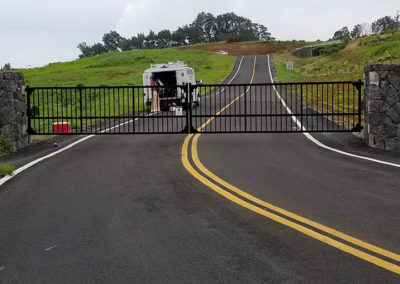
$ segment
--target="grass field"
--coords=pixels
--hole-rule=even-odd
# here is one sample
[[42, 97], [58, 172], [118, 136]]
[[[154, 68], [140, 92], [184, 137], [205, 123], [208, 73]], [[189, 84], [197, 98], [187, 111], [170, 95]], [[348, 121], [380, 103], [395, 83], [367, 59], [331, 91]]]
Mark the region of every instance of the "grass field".
[[[297, 57], [292, 55], [290, 51], [286, 50], [279, 53], [274, 56], [274, 66], [277, 72], [278, 79], [282, 82], [304, 82], [327, 81], [349, 81], [363, 79], [363, 69], [365, 65], [380, 63], [387, 63], [400, 64], [400, 32], [396, 33], [370, 36], [355, 40], [349, 42], [345, 48], [336, 53], [326, 56], [304, 57]], [[290, 71], [286, 70], [286, 61], [294, 61], [294, 70]]]
[[[236, 57], [217, 54], [209, 51], [189, 50], [171, 49], [145, 50], [109, 53], [94, 57], [86, 58], [70, 62], [50, 64], [41, 68], [17, 70], [24, 73], [26, 84], [32, 87], [74, 87], [141, 86], [143, 71], [150, 67], [151, 63], [156, 64], [179, 60], [183, 61], [195, 69], [197, 80], [203, 79], [205, 84], [213, 84], [220, 83], [232, 72]], [[142, 91], [129, 88], [115, 90], [106, 88], [96, 89], [80, 89], [66, 90], [54, 89], [49, 91], [39, 90], [31, 96], [31, 103], [39, 107], [39, 117], [50, 117], [54, 116], [61, 117], [63, 122], [69, 122], [73, 129], [100, 123], [102, 119], [87, 120], [83, 121], [76, 117], [95, 116], [111, 116], [130, 115], [148, 108], [143, 101]], [[35, 130], [42, 128], [50, 131], [52, 122], [59, 122], [59, 119], [44, 119], [40, 121], [34, 121], [33, 126]]]
[[262, 55], [275, 53], [293, 48], [300, 47], [308, 44], [303, 41], [254, 41], [252, 42], [234, 42], [232, 43], [222, 42], [184, 46], [177, 48], [180, 50], [199, 50], [206, 51], [217, 52], [222, 50], [228, 52], [228, 54], [236, 56], [243, 55]]
[[209, 84], [222, 82], [229, 74], [233, 67], [236, 57], [220, 55], [211, 52], [195, 50], [179, 50], [171, 48], [172, 49], [144, 50], [109, 53], [93, 57], [62, 63], [53, 63], [41, 68], [15, 70], [24, 73], [26, 84], [32, 87], [74, 87], [78, 85], [89, 86], [138, 86], [142, 85], [142, 75], [144, 70], [150, 67], [150, 63], [156, 64], [171, 61], [182, 60], [195, 69], [197, 79], [204, 79], [204, 82]]
[[[354, 81], [363, 80], [364, 72], [363, 70], [365, 65], [380, 63], [400, 63], [400, 33], [392, 33], [379, 35], [375, 35], [355, 40], [349, 42], [345, 48], [336, 53], [324, 56], [304, 57], [297, 57], [291, 54], [290, 50], [282, 51], [274, 56], [274, 65], [277, 75], [277, 79], [281, 82], [319, 82], [342, 81]], [[358, 104], [349, 106], [349, 102], [353, 102], [353, 97], [358, 94], [352, 90], [342, 91], [340, 88], [331, 94], [333, 101], [339, 102], [338, 109], [350, 109], [356, 112], [358, 111]], [[319, 92], [315, 89], [312, 96], [317, 101], [322, 101], [323, 92]], [[286, 61], [294, 61], [294, 70], [286, 70]], [[308, 103], [317, 109], [315, 100]], [[336, 112], [335, 103], [333, 108]], [[354, 121], [349, 122], [354, 125]]]

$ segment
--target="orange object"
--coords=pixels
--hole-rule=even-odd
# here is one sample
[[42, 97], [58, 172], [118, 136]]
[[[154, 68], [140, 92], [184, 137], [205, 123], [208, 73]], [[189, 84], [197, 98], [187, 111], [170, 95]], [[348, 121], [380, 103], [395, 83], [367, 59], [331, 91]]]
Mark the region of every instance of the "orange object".
[[52, 124], [53, 133], [71, 133], [71, 128], [69, 122], [57, 122]]

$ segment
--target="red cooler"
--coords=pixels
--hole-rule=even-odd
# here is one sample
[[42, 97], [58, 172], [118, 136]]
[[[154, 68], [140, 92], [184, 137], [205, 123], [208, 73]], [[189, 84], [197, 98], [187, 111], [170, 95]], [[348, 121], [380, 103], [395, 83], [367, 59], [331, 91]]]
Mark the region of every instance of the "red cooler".
[[57, 122], [52, 124], [53, 133], [71, 133], [71, 128], [69, 122]]

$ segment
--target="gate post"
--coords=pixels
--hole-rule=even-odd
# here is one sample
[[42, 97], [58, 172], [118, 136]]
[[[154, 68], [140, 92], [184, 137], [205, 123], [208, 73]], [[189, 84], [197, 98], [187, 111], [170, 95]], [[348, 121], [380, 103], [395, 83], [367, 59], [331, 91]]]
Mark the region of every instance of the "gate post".
[[23, 73], [7, 72], [0, 72], [0, 135], [2, 136], [2, 140], [8, 144], [10, 152], [15, 152], [15, 151], [25, 147], [29, 144], [27, 126], [26, 122], [28, 114], [27, 112], [29, 108], [25, 102], [25, 83]]
[[400, 151], [400, 65], [388, 64], [389, 65], [378, 64], [365, 67], [365, 83], [364, 106], [364, 139], [365, 143], [372, 147], [383, 148], [381, 149]]

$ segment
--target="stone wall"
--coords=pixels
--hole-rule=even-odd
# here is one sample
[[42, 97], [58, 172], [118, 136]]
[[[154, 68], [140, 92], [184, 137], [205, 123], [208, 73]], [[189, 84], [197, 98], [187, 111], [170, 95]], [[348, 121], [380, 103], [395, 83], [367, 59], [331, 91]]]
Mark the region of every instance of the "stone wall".
[[5, 141], [10, 145], [11, 151], [15, 151], [24, 147], [28, 144], [28, 137], [26, 123], [27, 115], [26, 111], [25, 96], [23, 92], [23, 87], [25, 84], [23, 75], [20, 73], [0, 72], [0, 133]]
[[365, 67], [365, 80], [364, 111], [365, 116], [364, 125], [364, 141], [370, 146], [390, 150], [400, 151], [400, 65], [386, 65], [378, 64]]

